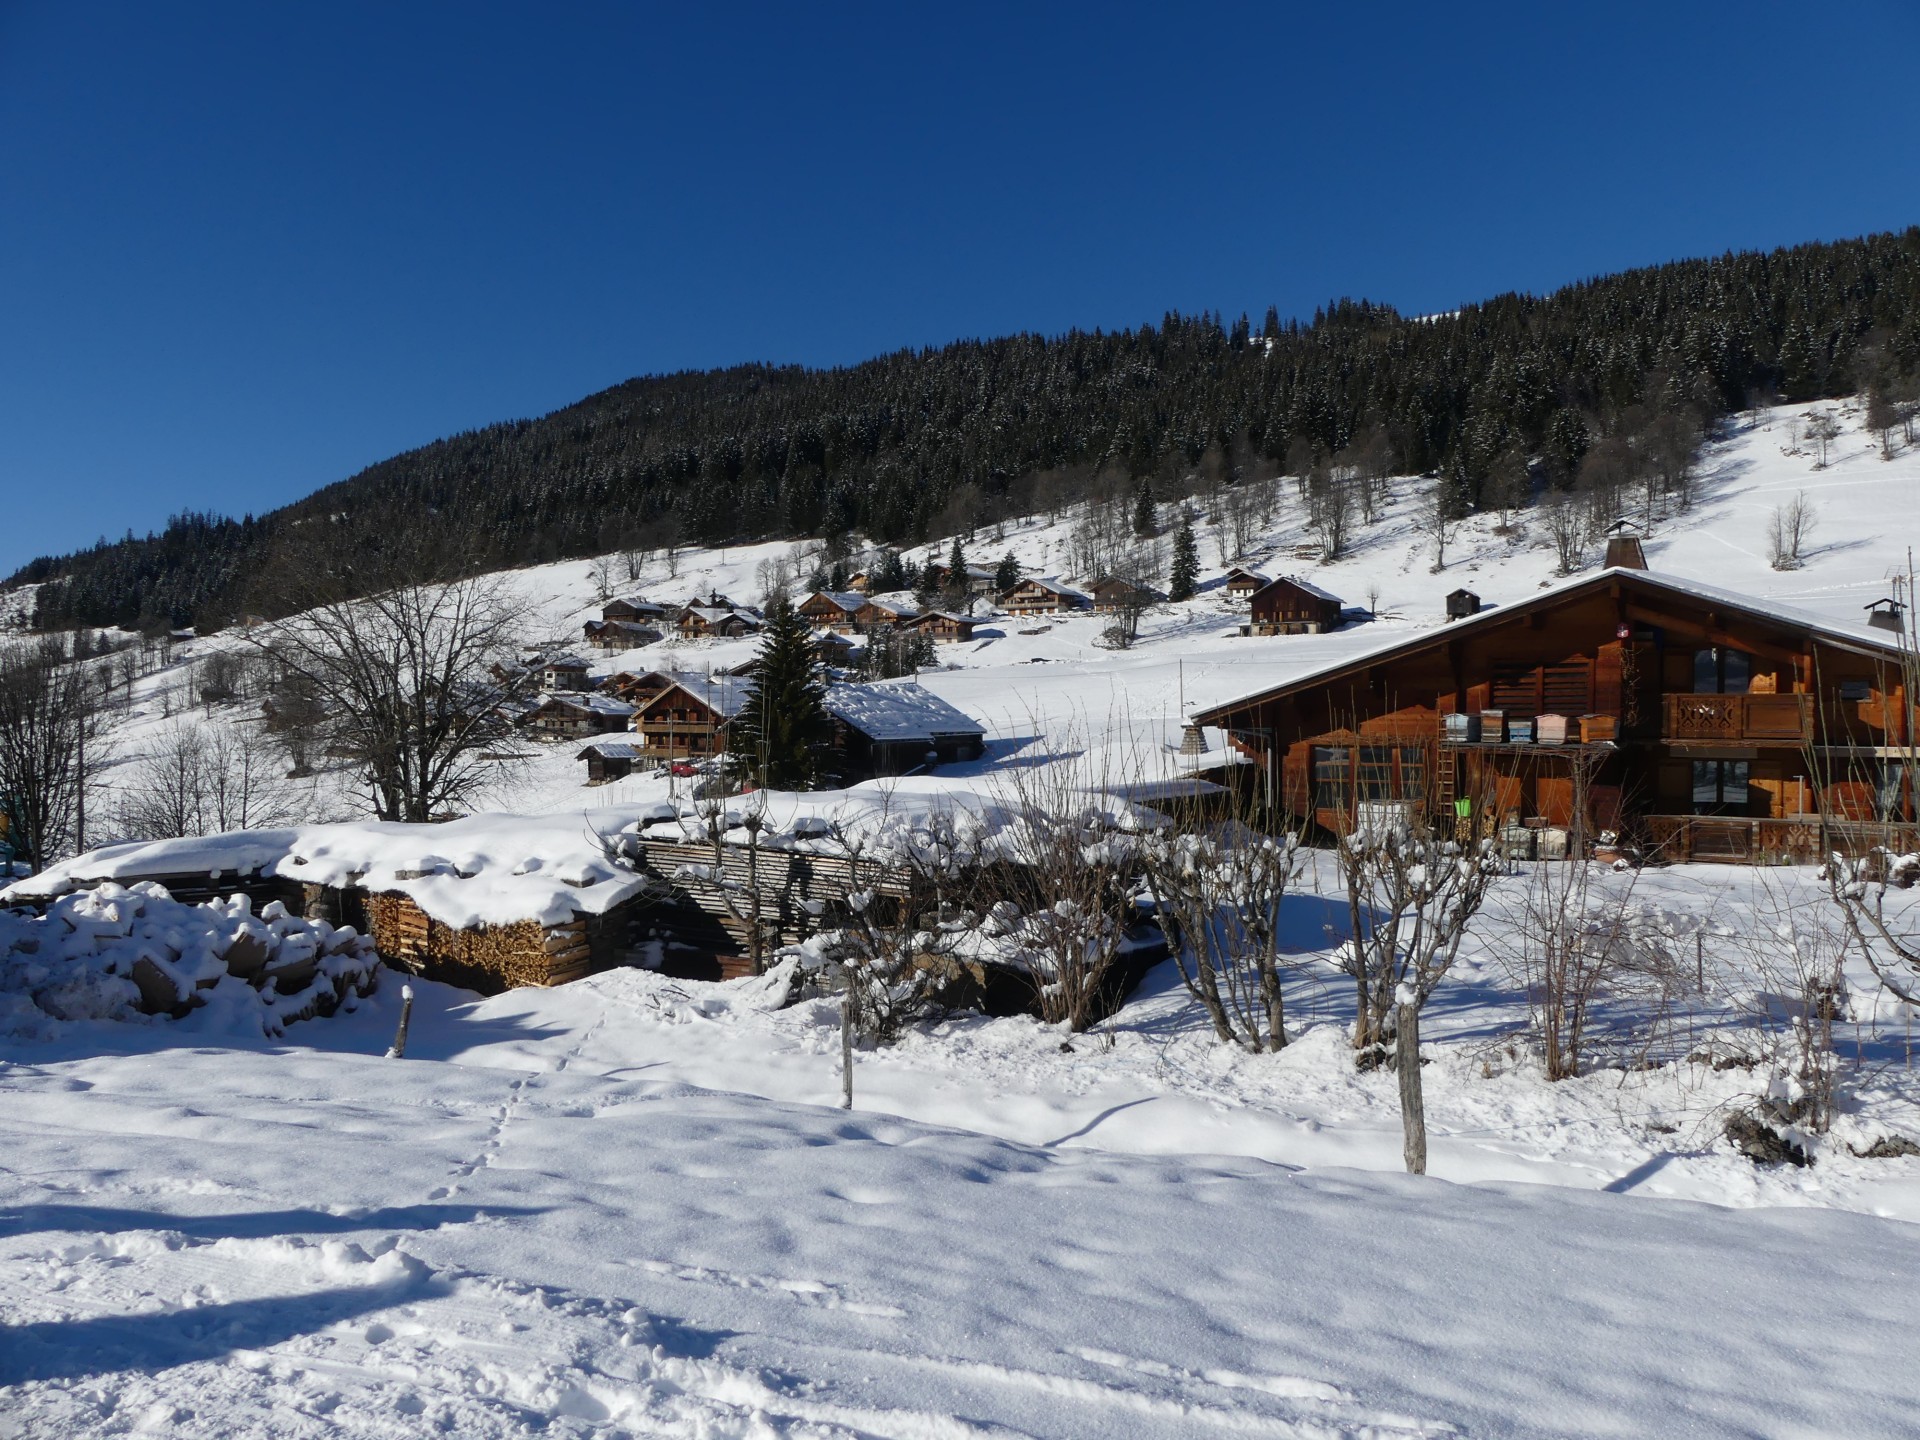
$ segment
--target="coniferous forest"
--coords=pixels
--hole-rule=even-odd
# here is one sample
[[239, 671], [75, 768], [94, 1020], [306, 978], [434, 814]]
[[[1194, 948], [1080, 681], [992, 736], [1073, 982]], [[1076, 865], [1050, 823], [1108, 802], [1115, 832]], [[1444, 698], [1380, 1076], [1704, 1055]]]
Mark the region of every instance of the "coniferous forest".
[[1377, 303], [1340, 301], [1304, 322], [1168, 314], [1157, 327], [957, 342], [831, 370], [755, 365], [630, 380], [550, 415], [456, 435], [395, 457], [274, 512], [239, 520], [184, 513], [161, 531], [27, 564], [8, 583], [51, 581], [37, 595], [38, 625], [219, 626], [248, 611], [274, 612], [274, 575], [431, 537], [434, 552], [470, 572], [629, 548], [855, 533], [885, 544], [913, 544], [1102, 494], [1129, 505], [1144, 480], [1162, 500], [1255, 477], [1352, 469], [1439, 474], [1446, 503], [1458, 512], [1523, 504], [1537, 487], [1573, 488], [1609, 444], [1652, 455], [1759, 401], [1811, 399], [1868, 389], [1910, 398], [1920, 367], [1920, 230], [1656, 266], [1580, 283], [1543, 298], [1510, 293], [1443, 316], [1411, 319]]

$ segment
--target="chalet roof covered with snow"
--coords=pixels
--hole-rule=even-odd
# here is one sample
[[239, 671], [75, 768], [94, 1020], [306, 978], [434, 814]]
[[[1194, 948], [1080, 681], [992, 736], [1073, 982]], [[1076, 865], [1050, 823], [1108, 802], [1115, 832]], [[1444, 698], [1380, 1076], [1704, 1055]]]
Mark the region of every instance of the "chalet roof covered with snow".
[[1064, 598], [1083, 601], [1091, 598], [1086, 593], [1056, 579], [1037, 577], [1025, 577], [1015, 589], [1032, 586]]
[[957, 736], [984, 737], [984, 730], [980, 723], [912, 681], [871, 684], [830, 686], [824, 703], [831, 714], [873, 741], [902, 742]]
[[650, 710], [668, 703], [675, 689], [681, 691], [697, 700], [719, 715], [730, 719], [744, 708], [751, 693], [751, 683], [743, 677], [722, 674], [708, 677], [684, 675], [673, 677], [672, 685], [648, 703], [645, 709]]
[[588, 692], [555, 692], [543, 694], [536, 702], [535, 710], [544, 709], [550, 706], [609, 716], [620, 717], [633, 715], [635, 708], [632, 704], [606, 695]]
[[1314, 598], [1336, 604], [1344, 604], [1342, 598], [1308, 581], [1289, 575], [1266, 581], [1267, 586], [1282, 584], [1289, 585]]
[[1902, 641], [1895, 633], [1861, 624], [1841, 624], [1821, 615], [1679, 576], [1634, 568], [1613, 567], [1575, 578], [1508, 605], [1487, 607], [1475, 614], [1401, 638], [1295, 675], [1280, 683], [1192, 714], [1191, 721], [1203, 725], [1224, 725], [1228, 716], [1250, 704], [1300, 691], [1372, 665], [1461, 637], [1479, 628], [1511, 623], [1515, 617], [1615, 584], [1676, 599], [1707, 603], [1758, 621], [1818, 636], [1825, 642], [1899, 661]]
[[835, 592], [831, 591], [815, 591], [800, 603], [804, 605], [815, 600], [823, 600], [850, 614], [859, 610], [868, 602], [868, 597], [858, 592], [850, 591]]

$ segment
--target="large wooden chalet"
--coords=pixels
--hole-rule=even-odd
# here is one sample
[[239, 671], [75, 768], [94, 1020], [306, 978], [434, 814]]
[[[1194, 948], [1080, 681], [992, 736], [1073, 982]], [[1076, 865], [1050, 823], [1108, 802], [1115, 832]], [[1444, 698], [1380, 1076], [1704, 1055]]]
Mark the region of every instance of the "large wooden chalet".
[[1563, 845], [1617, 830], [1666, 859], [1812, 860], [1833, 844], [1914, 843], [1915, 797], [1903, 760], [1915, 718], [1903, 675], [1900, 635], [1872, 627], [1844, 625], [1753, 598], [1640, 569], [1609, 569], [1312, 672], [1192, 716], [1197, 724], [1217, 727], [1262, 771], [1276, 809], [1337, 834], [1377, 807], [1415, 807], [1471, 833], [1509, 837], [1530, 828], [1558, 833]]
[[937, 644], [971, 641], [978, 621], [971, 617], [938, 610], [928, 610], [904, 622], [900, 628], [930, 637]]
[[725, 731], [748, 699], [748, 683], [741, 679], [724, 676], [707, 679], [682, 675], [641, 706], [632, 723], [646, 761], [719, 754], [725, 747]]

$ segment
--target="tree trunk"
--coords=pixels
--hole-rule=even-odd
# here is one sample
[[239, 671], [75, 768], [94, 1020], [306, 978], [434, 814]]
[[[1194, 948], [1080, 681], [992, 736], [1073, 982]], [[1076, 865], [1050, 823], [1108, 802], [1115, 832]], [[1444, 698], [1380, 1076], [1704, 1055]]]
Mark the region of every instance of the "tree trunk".
[[1410, 1174], [1426, 1174], [1427, 1141], [1419, 1050], [1419, 1018], [1417, 1006], [1402, 1003], [1396, 1009], [1396, 1055], [1403, 1119], [1405, 1163]]

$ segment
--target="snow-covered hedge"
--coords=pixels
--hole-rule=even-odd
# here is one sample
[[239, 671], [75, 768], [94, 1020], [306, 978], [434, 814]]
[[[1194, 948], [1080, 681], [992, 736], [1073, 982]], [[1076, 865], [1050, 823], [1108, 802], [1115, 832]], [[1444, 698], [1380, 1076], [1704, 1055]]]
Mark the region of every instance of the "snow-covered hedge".
[[256, 915], [245, 894], [194, 906], [175, 901], [161, 885], [103, 883], [57, 897], [40, 915], [25, 911], [0, 912], [0, 1034], [45, 1035], [57, 1021], [130, 1020], [203, 1012], [199, 1018], [211, 1028], [277, 1036], [288, 1023], [331, 1011], [374, 987], [378, 962], [372, 941], [352, 928], [293, 916], [276, 900]]

